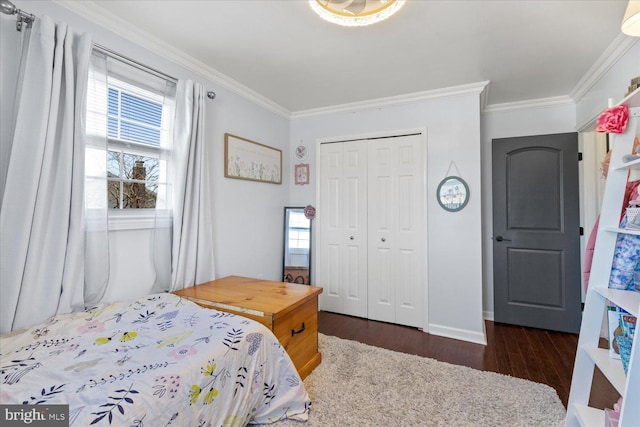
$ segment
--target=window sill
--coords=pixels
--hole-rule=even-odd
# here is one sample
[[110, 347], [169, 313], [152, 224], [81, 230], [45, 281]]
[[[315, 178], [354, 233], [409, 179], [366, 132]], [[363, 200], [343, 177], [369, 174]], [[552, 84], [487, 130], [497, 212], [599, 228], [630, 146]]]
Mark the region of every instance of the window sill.
[[156, 217], [155, 211], [151, 210], [152, 211], [128, 212], [118, 212], [110, 211], [108, 221], [108, 231], [138, 230], [160, 228], [171, 228], [172, 219], [171, 216], [160, 216]]

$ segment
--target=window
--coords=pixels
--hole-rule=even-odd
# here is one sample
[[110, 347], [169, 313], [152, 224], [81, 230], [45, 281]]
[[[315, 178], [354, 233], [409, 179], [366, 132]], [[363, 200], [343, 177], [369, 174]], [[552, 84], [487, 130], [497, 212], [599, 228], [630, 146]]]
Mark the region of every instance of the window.
[[127, 62], [94, 50], [89, 75], [87, 106], [87, 137], [85, 169], [87, 209], [108, 209], [112, 218], [125, 212], [153, 216], [156, 209], [169, 209], [167, 204], [168, 170], [171, 165], [171, 145], [175, 83]]
[[159, 185], [165, 183], [159, 183], [160, 163], [159, 155], [163, 104], [155, 101], [149, 96], [145, 97], [132, 94], [115, 86], [115, 82], [111, 82], [108, 91], [108, 127], [109, 149], [107, 155], [107, 191], [109, 208], [120, 209], [134, 209], [155, 208]]

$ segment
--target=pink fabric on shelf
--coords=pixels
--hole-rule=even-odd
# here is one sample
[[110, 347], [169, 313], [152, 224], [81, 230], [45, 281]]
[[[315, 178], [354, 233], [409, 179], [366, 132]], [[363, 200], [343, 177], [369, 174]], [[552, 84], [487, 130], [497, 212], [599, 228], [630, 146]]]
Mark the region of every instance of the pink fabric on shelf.
[[590, 277], [590, 273], [593, 257], [600, 217], [598, 216], [590, 233], [585, 250], [583, 273], [584, 292], [587, 292]]
[[623, 203], [623, 207], [622, 216], [625, 212], [624, 209], [629, 206], [629, 201], [633, 200], [637, 200], [640, 196], [640, 181], [634, 181], [632, 182], [628, 182], [625, 189], [625, 193]]

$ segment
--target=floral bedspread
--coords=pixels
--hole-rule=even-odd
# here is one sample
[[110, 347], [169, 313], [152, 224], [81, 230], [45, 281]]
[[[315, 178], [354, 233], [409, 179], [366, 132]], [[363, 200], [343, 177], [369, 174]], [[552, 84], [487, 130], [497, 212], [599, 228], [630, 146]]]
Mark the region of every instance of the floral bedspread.
[[0, 365], [2, 380], [0, 388], [0, 404], [69, 404], [70, 426], [213, 426], [241, 426], [251, 423], [270, 423], [284, 419], [306, 420], [310, 405], [309, 397], [297, 372], [285, 351], [271, 332], [261, 324], [236, 315], [202, 308], [187, 300], [171, 294], [153, 294], [132, 302], [117, 303], [96, 308], [90, 311], [57, 316], [42, 324], [20, 333], [7, 334], [0, 337]]

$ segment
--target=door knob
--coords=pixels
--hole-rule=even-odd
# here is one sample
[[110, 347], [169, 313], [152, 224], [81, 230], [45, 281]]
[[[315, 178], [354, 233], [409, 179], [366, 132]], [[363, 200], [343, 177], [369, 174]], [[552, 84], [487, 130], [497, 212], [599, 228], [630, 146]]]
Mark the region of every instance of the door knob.
[[506, 239], [501, 236], [498, 236], [494, 239], [499, 242], [506, 241], [511, 241], [511, 239]]
[[387, 240], [385, 238], [381, 238], [381, 241], [384, 242]]
[[350, 240], [354, 240], [354, 236], [350, 236], [349, 240], [350, 238]]

